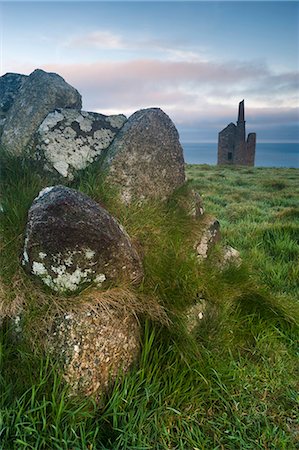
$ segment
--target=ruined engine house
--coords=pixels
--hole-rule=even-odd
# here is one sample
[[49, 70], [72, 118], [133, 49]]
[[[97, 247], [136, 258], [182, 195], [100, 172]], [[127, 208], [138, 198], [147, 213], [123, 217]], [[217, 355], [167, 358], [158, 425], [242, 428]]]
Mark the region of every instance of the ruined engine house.
[[255, 159], [256, 139], [256, 133], [249, 133], [246, 141], [246, 137], [244, 105], [244, 100], [239, 103], [239, 107], [237, 125], [231, 123], [219, 133], [218, 142], [218, 165], [237, 165], [254, 166]]

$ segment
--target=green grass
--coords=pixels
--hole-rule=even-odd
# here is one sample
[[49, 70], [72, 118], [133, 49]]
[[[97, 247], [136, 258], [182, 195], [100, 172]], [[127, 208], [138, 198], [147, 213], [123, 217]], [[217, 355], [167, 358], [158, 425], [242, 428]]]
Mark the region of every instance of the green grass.
[[[87, 193], [105, 205], [124, 225], [144, 259], [145, 278], [137, 293], [152, 297], [165, 308], [172, 321], [171, 327], [140, 317], [143, 326], [142, 353], [139, 362], [128, 375], [120, 377], [103, 406], [96, 405], [91, 399], [70, 398], [55, 363], [41, 353], [37, 344], [34, 352], [26, 343], [11, 340], [9, 331], [3, 326], [0, 353], [1, 363], [0, 446], [1, 450], [20, 449], [114, 449], [296, 449], [299, 443], [298, 410], [298, 229], [298, 169], [229, 168], [205, 166], [187, 166], [188, 183], [203, 195], [206, 212], [219, 218], [224, 242], [241, 251], [242, 267], [229, 267], [220, 274], [212, 257], [209, 262], [199, 265], [192, 253], [193, 237], [201, 227], [187, 217], [174, 198], [167, 205], [156, 202], [143, 206], [120, 207], [93, 167], [72, 182], [71, 186]], [[10, 304], [25, 302], [33, 323], [43, 316], [53, 298], [49, 292], [36, 285], [19, 267], [28, 208], [40, 189], [50, 183], [23, 162], [2, 156], [1, 201], [4, 211], [0, 219], [1, 242], [0, 273], [2, 284], [1, 296], [8, 312]], [[207, 300], [207, 310], [203, 319], [192, 335], [187, 334], [183, 315], [185, 308], [196, 303], [202, 296]], [[34, 333], [27, 318], [27, 334]]]
[[299, 258], [299, 196], [298, 169], [283, 169], [261, 168], [250, 169], [244, 168], [227, 168], [223, 167], [194, 165], [188, 167], [188, 177], [191, 184], [203, 194], [206, 208], [211, 213], [216, 215], [221, 222], [223, 239], [234, 247], [240, 250], [243, 258], [251, 267], [262, 283], [269, 287], [272, 293], [290, 295], [294, 298], [298, 298]]

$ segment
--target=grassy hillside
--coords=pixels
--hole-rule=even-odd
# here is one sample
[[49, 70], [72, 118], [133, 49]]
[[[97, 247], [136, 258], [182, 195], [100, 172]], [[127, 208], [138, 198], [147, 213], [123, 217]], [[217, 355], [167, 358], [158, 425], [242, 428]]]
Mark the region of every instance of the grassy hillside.
[[[91, 170], [73, 182], [72, 186], [103, 202], [125, 227], [144, 256], [145, 279], [137, 294], [164, 307], [171, 321], [171, 326], [145, 309], [140, 318], [144, 330], [143, 349], [139, 364], [128, 375], [117, 382], [109, 399], [100, 407], [91, 400], [69, 398], [57, 368], [37, 350], [34, 354], [25, 344], [8, 341], [8, 330], [2, 330], [1, 347], [0, 449], [10, 449], [194, 449], [295, 449], [299, 443], [298, 412], [298, 284], [298, 232], [299, 228], [298, 181], [299, 171], [294, 169], [241, 169], [194, 165], [187, 167], [188, 183], [203, 195], [206, 211], [218, 217], [221, 225], [223, 240], [239, 250], [243, 259], [242, 267], [230, 267], [220, 273], [213, 260], [199, 265], [192, 253], [193, 236], [197, 227], [178, 206], [175, 198], [166, 205], [155, 203], [142, 207], [121, 208], [103, 187], [95, 170]], [[53, 304], [63, 304], [67, 299], [55, 297], [24, 274], [19, 264], [28, 207], [40, 189], [50, 183], [24, 163], [7, 159], [2, 161], [0, 202], [4, 211], [0, 216], [1, 244], [0, 270], [2, 315], [12, 313], [24, 302], [31, 315], [26, 326], [27, 333], [37, 339], [39, 318], [48, 314]], [[207, 312], [192, 336], [187, 333], [183, 316], [185, 308], [198, 302], [203, 296], [207, 303]]]

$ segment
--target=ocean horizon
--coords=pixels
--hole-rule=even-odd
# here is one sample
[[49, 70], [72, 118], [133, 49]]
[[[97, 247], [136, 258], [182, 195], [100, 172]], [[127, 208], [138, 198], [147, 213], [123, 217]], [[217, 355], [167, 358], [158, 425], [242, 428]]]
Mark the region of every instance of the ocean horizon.
[[[299, 168], [299, 143], [257, 143], [256, 149], [255, 167], [280, 167]], [[202, 164], [217, 165], [217, 151], [218, 143], [194, 143], [182, 143], [186, 163], [191, 164]]]

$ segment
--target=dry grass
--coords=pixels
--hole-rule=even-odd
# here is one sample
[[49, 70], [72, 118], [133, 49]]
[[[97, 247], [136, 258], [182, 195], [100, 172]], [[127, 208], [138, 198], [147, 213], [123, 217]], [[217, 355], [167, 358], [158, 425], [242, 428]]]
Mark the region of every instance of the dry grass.
[[79, 294], [71, 296], [61, 296], [51, 293], [45, 292], [41, 286], [37, 286], [34, 282], [19, 275], [15, 277], [14, 282], [10, 290], [0, 281], [0, 314], [2, 318], [14, 319], [18, 316], [22, 318], [23, 322], [22, 327], [22, 332], [26, 337], [31, 348], [38, 350], [43, 347], [52, 328], [53, 323], [56, 317], [68, 313], [94, 312], [95, 314], [100, 316], [103, 310], [108, 314], [118, 310], [121, 316], [130, 315], [132, 314], [139, 318], [149, 319], [166, 327], [170, 326], [171, 322], [166, 309], [159, 302], [158, 297], [151, 295], [138, 292], [131, 287], [117, 287], [102, 291], [96, 288], [87, 288]]
[[144, 295], [133, 291], [129, 288], [113, 288], [106, 291], [100, 291], [96, 289], [90, 289], [84, 293], [79, 298], [80, 305], [79, 307], [83, 309], [93, 308], [97, 311], [101, 310], [105, 310], [109, 311], [110, 308], [122, 310], [121, 311], [128, 314], [133, 312], [136, 315], [142, 315], [154, 321], [162, 324], [166, 326], [170, 325], [170, 320], [164, 307], [159, 304], [159, 300], [154, 296]]
[[6, 318], [12, 318], [21, 313], [24, 308], [26, 301], [26, 297], [23, 280], [17, 273], [12, 280], [11, 287], [4, 284], [2, 279], [0, 277], [0, 316], [2, 320]]

